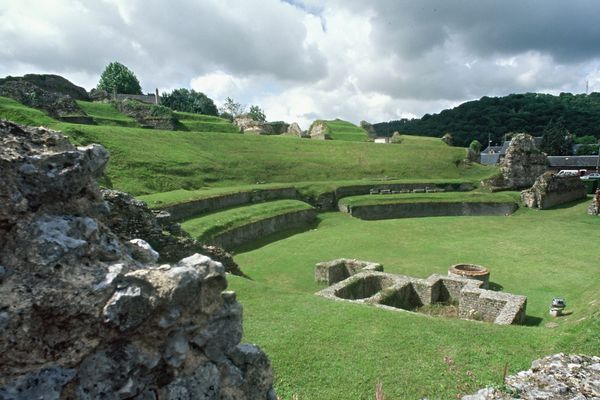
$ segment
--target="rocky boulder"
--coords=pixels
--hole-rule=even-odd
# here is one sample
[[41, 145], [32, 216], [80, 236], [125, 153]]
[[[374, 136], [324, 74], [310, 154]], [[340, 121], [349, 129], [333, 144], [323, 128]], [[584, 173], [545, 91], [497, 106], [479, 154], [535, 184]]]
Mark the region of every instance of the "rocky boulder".
[[501, 390], [491, 387], [480, 390], [475, 394], [462, 397], [462, 400], [507, 400], [516, 398], [525, 399], [572, 400], [600, 399], [600, 357], [581, 355], [567, 355], [560, 353], [533, 361], [530, 369], [507, 377], [504, 386]]
[[69, 95], [64, 95], [47, 91], [30, 82], [23, 80], [6, 80], [0, 84], [0, 96], [9, 97], [29, 107], [40, 109], [46, 112], [51, 116], [55, 118], [82, 117], [86, 117], [85, 113]]
[[285, 133], [286, 135], [295, 136], [302, 138], [308, 138], [310, 137], [307, 132], [303, 131], [298, 124], [298, 123], [294, 122], [288, 126], [287, 132]]
[[126, 244], [104, 222], [110, 214], [96, 183], [108, 160], [108, 153], [102, 146], [74, 147], [59, 133], [41, 128], [24, 128], [8, 122], [0, 122], [0, 303], [0, 399], [275, 399], [269, 360], [257, 346], [239, 344], [242, 334], [242, 309], [233, 292], [224, 291], [227, 285], [223, 264], [197, 253], [174, 264], [159, 265], [152, 263], [152, 251], [142, 240]]
[[501, 175], [485, 183], [495, 189], [521, 189], [531, 187], [534, 183], [537, 177], [543, 174], [547, 168], [547, 159], [546, 154], [542, 152], [536, 147], [534, 139], [531, 135], [520, 133], [514, 135], [508, 148], [505, 156], [500, 165]]
[[558, 176], [551, 172], [546, 172], [538, 177], [531, 188], [521, 192], [521, 197], [525, 205], [530, 208], [547, 209], [557, 205], [581, 199], [586, 197], [586, 189], [581, 179], [577, 176]]
[[27, 81], [48, 92], [64, 95], [68, 95], [72, 98], [76, 100], [90, 101], [90, 97], [84, 88], [78, 86], [61, 76], [50, 74], [28, 74], [21, 77], [7, 77], [0, 80], [0, 85], [7, 81]]
[[234, 118], [233, 124], [239, 127], [240, 133], [246, 133], [264, 135], [270, 135], [275, 134], [273, 127], [267, 123], [254, 120], [249, 114], [243, 114]]
[[331, 130], [324, 120], [316, 120], [310, 127], [308, 133], [311, 139], [326, 140], [331, 140]]
[[159, 253], [159, 262], [173, 262], [196, 253], [201, 253], [223, 264], [226, 272], [241, 276], [245, 276], [233, 259], [232, 255], [221, 248], [214, 246], [203, 245], [191, 238], [187, 232], [183, 231], [179, 223], [163, 222], [169, 220], [169, 215], [165, 211], [156, 214], [143, 202], [126, 193], [114, 190], [102, 189], [102, 195], [109, 211], [103, 221], [122, 241], [127, 242], [139, 238], [149, 243], [151, 247]]

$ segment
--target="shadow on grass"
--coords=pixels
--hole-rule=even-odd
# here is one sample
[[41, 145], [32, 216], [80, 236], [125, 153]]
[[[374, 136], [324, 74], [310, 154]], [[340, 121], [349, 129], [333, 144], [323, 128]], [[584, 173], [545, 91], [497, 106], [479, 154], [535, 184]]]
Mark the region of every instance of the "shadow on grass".
[[581, 199], [572, 201], [570, 202], [551, 207], [547, 210], [557, 210], [570, 208], [578, 205], [584, 203], [591, 201], [593, 197], [592, 195], [587, 195], [587, 196]]
[[281, 240], [286, 239], [297, 234], [303, 233], [309, 230], [317, 228], [321, 221], [320, 221], [319, 217], [312, 222], [302, 227], [298, 228], [289, 229], [268, 235], [254, 241], [233, 248], [231, 252], [234, 254], [238, 254], [247, 252], [252, 251], [274, 242]]
[[505, 288], [503, 286], [495, 282], [489, 282], [488, 285], [488, 289], [494, 291], [501, 291]]
[[543, 320], [542, 318], [529, 315], [527, 315], [523, 324], [525, 326], [539, 326]]

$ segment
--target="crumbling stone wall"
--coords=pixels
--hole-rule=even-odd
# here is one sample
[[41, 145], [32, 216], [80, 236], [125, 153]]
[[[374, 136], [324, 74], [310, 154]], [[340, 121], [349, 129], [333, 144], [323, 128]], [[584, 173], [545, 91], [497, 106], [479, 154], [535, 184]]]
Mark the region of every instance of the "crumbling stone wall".
[[588, 209], [587, 213], [591, 215], [600, 215], [600, 189], [597, 189], [593, 199], [592, 202], [588, 208]]
[[331, 130], [325, 121], [318, 120], [312, 123], [309, 129], [308, 133], [311, 139], [324, 140], [331, 140]]
[[383, 271], [383, 265], [378, 263], [353, 259], [347, 259], [343, 258], [325, 262], [317, 263], [315, 267], [315, 282], [324, 283], [331, 285], [347, 278], [361, 271]]
[[523, 296], [482, 289], [483, 282], [471, 279], [441, 276], [435, 274], [426, 279], [420, 279], [406, 276], [373, 271], [361, 271], [316, 293], [321, 296], [332, 299], [371, 304], [391, 310], [412, 310], [417, 306], [443, 302], [443, 303], [458, 302], [459, 309], [458, 314], [461, 319], [479, 320], [503, 325], [512, 324], [520, 324], [525, 322], [527, 297]]
[[521, 189], [531, 187], [534, 183], [537, 177], [544, 173], [547, 168], [547, 159], [546, 154], [542, 152], [536, 147], [534, 139], [530, 134], [519, 133], [514, 135], [507, 150], [504, 158], [500, 164], [501, 175], [485, 183], [495, 189]]
[[108, 160], [108, 153], [101, 145], [74, 148], [63, 135], [41, 128], [25, 128], [2, 121], [0, 129], [0, 399], [200, 399], [275, 399], [269, 360], [257, 346], [239, 344], [242, 334], [242, 309], [233, 292], [224, 292], [227, 285], [223, 264], [196, 253], [172, 265], [154, 265], [155, 253], [143, 240], [124, 242], [103, 222], [109, 213], [96, 184]]
[[551, 172], [546, 172], [539, 176], [531, 188], [521, 192], [521, 198], [525, 205], [530, 208], [547, 209], [555, 206], [584, 198], [587, 196], [585, 185], [578, 176], [558, 176]]

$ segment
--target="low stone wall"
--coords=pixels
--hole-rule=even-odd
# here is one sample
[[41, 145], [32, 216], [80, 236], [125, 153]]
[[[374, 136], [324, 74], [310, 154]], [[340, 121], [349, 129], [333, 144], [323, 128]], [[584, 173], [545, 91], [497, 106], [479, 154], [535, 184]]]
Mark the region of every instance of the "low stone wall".
[[413, 310], [417, 307], [437, 303], [448, 303], [457, 302], [459, 309], [459, 318], [463, 319], [484, 321], [503, 325], [523, 323], [525, 319], [527, 298], [523, 296], [481, 289], [483, 282], [471, 279], [433, 275], [426, 279], [421, 279], [405, 276], [373, 271], [362, 271], [315, 294], [332, 299], [371, 304], [391, 310]]
[[538, 177], [531, 188], [521, 192], [522, 199], [526, 206], [532, 208], [545, 209], [584, 198], [588, 195], [584, 184], [578, 176], [558, 176], [551, 172], [546, 172]]
[[315, 282], [324, 283], [331, 285], [347, 278], [361, 271], [383, 271], [383, 266], [382, 264], [365, 261], [361, 261], [353, 259], [346, 259], [342, 258], [326, 262], [317, 263], [315, 267]]
[[307, 226], [315, 220], [318, 211], [313, 209], [309, 209], [278, 215], [235, 228], [207, 240], [205, 244], [216, 245], [228, 250], [234, 247], [263, 237], [274, 233], [289, 229], [299, 228]]
[[170, 213], [170, 221], [175, 222], [183, 220], [206, 213], [225, 208], [246, 204], [256, 203], [273, 200], [286, 199], [299, 199], [300, 197], [296, 189], [291, 188], [265, 189], [258, 189], [250, 191], [240, 192], [220, 195], [203, 199], [199, 199], [166, 207], [163, 210]]
[[475, 189], [474, 185], [470, 183], [403, 183], [387, 184], [384, 183], [380, 184], [356, 185], [339, 187], [332, 192], [323, 193], [316, 199], [304, 199], [322, 211], [332, 211], [337, 209], [337, 203], [341, 198], [345, 197], [375, 193], [408, 193], [412, 192], [421, 193], [427, 192], [458, 191], [470, 191]]
[[348, 207], [344, 205], [339, 206], [340, 211], [349, 213], [354, 217], [366, 220], [373, 220], [418, 217], [449, 216], [472, 216], [509, 215], [513, 213], [518, 209], [518, 205], [514, 203], [458, 202], [454, 203], [442, 202], [428, 202], [426, 203], [406, 203], [384, 204], [357, 206]]

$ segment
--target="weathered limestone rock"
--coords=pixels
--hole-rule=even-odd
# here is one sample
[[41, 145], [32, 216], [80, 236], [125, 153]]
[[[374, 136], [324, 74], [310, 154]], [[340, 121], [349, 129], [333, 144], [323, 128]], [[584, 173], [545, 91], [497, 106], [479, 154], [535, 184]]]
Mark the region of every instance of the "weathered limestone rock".
[[537, 148], [532, 136], [524, 133], [515, 134], [508, 148], [505, 157], [500, 165], [501, 169], [501, 176], [492, 179], [486, 183], [496, 189], [521, 189], [531, 187], [534, 183], [537, 177], [543, 174], [546, 170], [546, 155]]
[[[223, 292], [227, 285], [223, 264], [203, 255], [194, 254], [173, 265], [144, 264], [141, 260], [155, 258], [150, 248], [141, 241], [125, 244], [105, 223], [110, 214], [95, 181], [103, 172], [109, 155], [103, 147], [95, 145], [77, 149], [56, 132], [40, 128], [23, 128], [8, 122], [0, 123], [0, 399], [189, 399], [204, 398], [227, 399], [275, 399], [270, 364], [263, 352], [255, 346], [239, 344], [242, 334], [242, 309], [232, 292]], [[133, 257], [135, 251], [145, 252], [143, 257]]]
[[364, 121], [360, 121], [360, 127], [366, 131], [369, 138], [373, 139], [373, 138], [377, 137], [377, 134], [373, 125], [368, 122], [363, 120]]
[[27, 74], [22, 77], [13, 77], [9, 76], [0, 80], [0, 85], [5, 82], [10, 81], [27, 81], [48, 92], [64, 95], [67, 95], [76, 100], [90, 101], [89, 95], [83, 87], [79, 87], [63, 77], [58, 75], [48, 74]]
[[591, 215], [600, 215], [600, 189], [597, 189], [593, 199], [592, 202], [588, 208], [587, 213]]
[[233, 124], [239, 127], [241, 133], [250, 133], [262, 135], [268, 135], [275, 134], [272, 126], [267, 123], [262, 122], [254, 120], [249, 114], [243, 114], [234, 118]]
[[287, 131], [286, 135], [295, 136], [302, 138], [310, 138], [310, 137], [307, 132], [303, 131], [300, 127], [295, 121], [294, 123], [290, 124], [287, 130]]
[[584, 400], [600, 398], [600, 357], [581, 355], [567, 355], [559, 353], [532, 362], [532, 368], [507, 377], [505, 382], [506, 388], [501, 391], [492, 387], [482, 389], [473, 395], [463, 396], [461, 400], [512, 400], [517, 393], [520, 399]]
[[326, 122], [321, 120], [316, 120], [310, 127], [308, 133], [311, 139], [326, 140], [330, 140], [331, 138], [330, 132], [332, 132]]
[[443, 135], [441, 139], [445, 144], [449, 146], [453, 146], [454, 144], [453, 136], [449, 133], [447, 133]]
[[[142, 239], [160, 254], [159, 262], [174, 262], [195, 253], [199, 253], [207, 255], [223, 264], [226, 272], [241, 276], [245, 276], [233, 259], [232, 255], [219, 247], [203, 245], [193, 239], [176, 223], [161, 223], [153, 211], [149, 209], [145, 203], [124, 192], [102, 189], [102, 196], [108, 207], [109, 211], [104, 218], [105, 224], [123, 241]], [[136, 251], [132, 254], [139, 257], [140, 252]], [[161, 221], [169, 218], [160, 218]]]
[[43, 110], [47, 112], [51, 117], [59, 118], [76, 116], [81, 117], [87, 117], [85, 113], [77, 104], [71, 96], [50, 92], [45, 90], [30, 82], [23, 80], [6, 80], [0, 84], [0, 96], [9, 97], [27, 106]]
[[586, 189], [581, 179], [577, 176], [558, 176], [551, 172], [546, 172], [539, 176], [531, 188], [521, 192], [521, 197], [525, 205], [530, 208], [547, 209], [554, 206], [584, 198], [586, 197]]
[[122, 100], [117, 100], [113, 102], [116, 108], [122, 113], [134, 118], [142, 127], [166, 130], [176, 130], [177, 120], [173, 112], [169, 108], [159, 105], [151, 104], [135, 99], [126, 98]]

